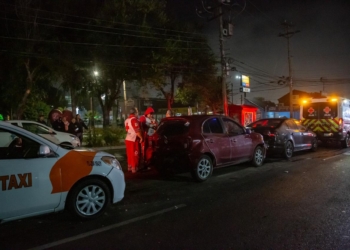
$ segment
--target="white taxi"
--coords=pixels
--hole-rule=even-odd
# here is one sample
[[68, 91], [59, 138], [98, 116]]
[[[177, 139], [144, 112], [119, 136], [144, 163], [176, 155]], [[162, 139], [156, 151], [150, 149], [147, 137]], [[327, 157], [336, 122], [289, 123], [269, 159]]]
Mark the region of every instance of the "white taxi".
[[123, 199], [125, 188], [125, 179], [120, 163], [112, 154], [85, 149], [79, 149], [67, 150], [35, 134], [6, 122], [0, 121], [0, 222], [2, 222], [59, 211], [66, 209], [70, 211], [79, 218], [84, 219], [96, 218], [103, 213], [109, 203], [116, 203]]

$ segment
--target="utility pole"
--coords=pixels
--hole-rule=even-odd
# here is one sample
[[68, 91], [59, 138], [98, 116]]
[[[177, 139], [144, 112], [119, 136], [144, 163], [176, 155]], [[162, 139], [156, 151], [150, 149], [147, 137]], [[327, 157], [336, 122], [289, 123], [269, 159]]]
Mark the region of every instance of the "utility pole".
[[231, 22], [231, 17], [230, 17], [232, 9], [236, 6], [235, 2], [230, 0], [201, 0], [201, 8], [196, 8], [196, 12], [199, 17], [208, 19], [206, 21], [211, 21], [218, 18], [219, 20], [219, 38], [221, 70], [221, 79], [222, 93], [223, 111], [224, 115], [228, 115], [227, 85], [226, 81], [228, 72], [228, 64], [226, 61], [224, 49], [224, 37], [228, 37], [232, 36], [233, 30], [233, 25]]
[[226, 64], [224, 48], [223, 43], [224, 40], [223, 35], [223, 26], [222, 7], [220, 4], [219, 9], [219, 23], [220, 27], [219, 38], [220, 45], [221, 63], [221, 67], [222, 71], [221, 78], [222, 84], [221, 82], [222, 88], [223, 110], [224, 115], [227, 116], [228, 114], [228, 108], [227, 95], [226, 80], [227, 68]]
[[289, 94], [290, 112], [290, 118], [293, 118], [293, 88], [292, 73], [291, 64], [290, 47], [290, 43], [289, 38], [290, 38], [296, 33], [300, 32], [300, 30], [293, 31], [289, 31], [292, 26], [292, 24], [287, 23], [286, 19], [282, 24], [285, 27], [286, 31], [284, 34], [280, 33], [279, 36], [279, 37], [283, 37], [287, 38], [288, 59], [289, 77]]

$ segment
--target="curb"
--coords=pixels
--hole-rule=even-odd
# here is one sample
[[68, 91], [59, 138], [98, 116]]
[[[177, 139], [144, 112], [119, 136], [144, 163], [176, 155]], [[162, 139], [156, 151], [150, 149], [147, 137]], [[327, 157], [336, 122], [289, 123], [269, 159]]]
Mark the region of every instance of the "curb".
[[92, 149], [97, 150], [102, 150], [117, 149], [124, 149], [126, 148], [125, 145], [120, 145], [122, 146], [114, 146], [98, 147], [91, 147]]

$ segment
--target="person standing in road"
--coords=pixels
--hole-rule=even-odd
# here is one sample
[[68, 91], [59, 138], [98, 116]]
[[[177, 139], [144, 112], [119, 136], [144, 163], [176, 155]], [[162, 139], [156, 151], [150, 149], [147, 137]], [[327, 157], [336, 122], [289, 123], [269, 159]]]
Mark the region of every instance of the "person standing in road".
[[156, 139], [154, 136], [156, 129], [157, 125], [158, 125], [156, 120], [153, 116], [154, 112], [153, 108], [149, 107], [145, 112], [146, 119], [145, 126], [145, 137], [144, 142], [145, 140], [144, 158], [143, 160], [145, 169], [149, 169], [149, 165], [151, 162], [152, 157], [155, 145], [155, 141]]
[[44, 115], [39, 115], [38, 121], [36, 122], [43, 124], [43, 125], [47, 125], [47, 124], [44, 118]]
[[[152, 107], [148, 107], [144, 113], [145, 114], [139, 117], [139, 118], [141, 130], [142, 135], [144, 139], [142, 143], [141, 144], [141, 153], [140, 157], [142, 162], [143, 167], [142, 168], [146, 169], [147, 162], [146, 161], [146, 152], [148, 145], [147, 146], [148, 140], [148, 135], [147, 135], [149, 127], [150, 121], [149, 116], [150, 118], [151, 113], [154, 113], [154, 109]], [[147, 121], [147, 117], [148, 119], [148, 124]]]
[[129, 117], [126, 119], [124, 123], [127, 134], [125, 140], [127, 158], [128, 166], [128, 171], [133, 173], [137, 172], [139, 167], [140, 151], [140, 143], [142, 143], [143, 139], [141, 132], [140, 126], [139, 122], [137, 118], [137, 112], [135, 108], [131, 108], [129, 112]]
[[82, 145], [83, 137], [84, 128], [87, 129], [88, 129], [87, 125], [86, 125], [82, 119], [81, 120], [80, 114], [77, 114], [76, 117], [76, 121], [80, 127], [81, 128], [81, 132], [78, 136], [80, 140], [81, 145]]

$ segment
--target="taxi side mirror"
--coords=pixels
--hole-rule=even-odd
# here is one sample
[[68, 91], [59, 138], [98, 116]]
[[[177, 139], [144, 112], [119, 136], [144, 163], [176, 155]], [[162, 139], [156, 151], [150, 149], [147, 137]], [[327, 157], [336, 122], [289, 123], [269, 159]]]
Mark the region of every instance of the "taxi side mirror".
[[47, 145], [40, 145], [39, 151], [38, 154], [40, 156], [47, 156], [51, 154], [50, 149]]

